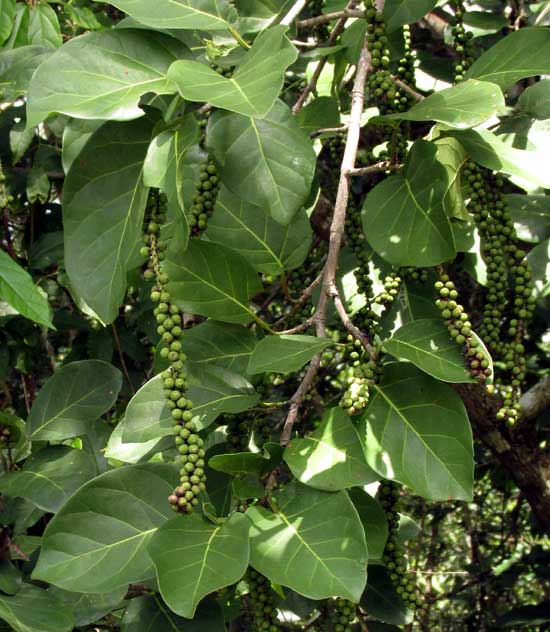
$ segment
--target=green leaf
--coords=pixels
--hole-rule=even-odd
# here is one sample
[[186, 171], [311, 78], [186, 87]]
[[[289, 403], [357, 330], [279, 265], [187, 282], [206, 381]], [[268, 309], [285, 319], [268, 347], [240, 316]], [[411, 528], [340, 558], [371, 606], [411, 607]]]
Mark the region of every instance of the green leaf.
[[63, 42], [56, 12], [47, 3], [42, 3], [30, 7], [30, 11], [28, 31], [28, 43], [31, 45], [42, 45], [57, 48], [61, 46]]
[[318, 97], [310, 102], [297, 113], [296, 118], [301, 128], [310, 133], [322, 129], [340, 126], [340, 113], [337, 99], [330, 97]]
[[4, 50], [0, 51], [0, 83], [2, 90], [4, 100], [13, 100], [26, 94], [30, 80], [37, 67], [46, 59], [51, 55], [51, 49], [40, 46], [24, 46], [11, 50]]
[[[142, 24], [161, 29], [197, 29], [209, 31], [227, 29], [236, 17], [236, 13], [228, 0], [173, 0], [156, 5], [148, 0], [109, 0], [109, 3], [123, 11]], [[94, 0], [100, 2], [104, 2], [107, 0]]]
[[364, 527], [369, 555], [369, 560], [381, 559], [383, 555], [389, 532], [385, 511], [375, 498], [360, 487], [354, 487], [347, 491], [358, 513]]
[[503, 111], [505, 107], [504, 97], [499, 87], [492, 83], [474, 80], [469, 80], [434, 93], [411, 107], [408, 111], [380, 117], [380, 119], [423, 121], [438, 121], [451, 127], [461, 129], [475, 127], [481, 124], [496, 114]]
[[527, 259], [531, 267], [533, 280], [535, 287], [535, 294], [540, 298], [550, 295], [550, 239], [547, 239], [534, 247], [529, 253]]
[[30, 501], [37, 507], [51, 513], [57, 512], [67, 500], [78, 488], [96, 475], [97, 469], [95, 461], [91, 455], [82, 450], [59, 445], [47, 447], [30, 457], [25, 463], [21, 471], [11, 472], [0, 479], [0, 491], [10, 497], [21, 497]]
[[274, 497], [279, 510], [275, 513], [259, 505], [251, 506], [246, 513], [252, 524], [250, 534], [251, 541], [250, 564], [259, 572], [275, 582], [313, 599], [321, 599], [338, 596], [358, 602], [366, 583], [367, 550], [364, 531], [356, 511], [345, 492], [330, 493], [316, 490], [293, 481]]
[[127, 273], [141, 243], [142, 221], [148, 193], [142, 181], [142, 170], [153, 127], [153, 121], [145, 118], [129, 123], [109, 122], [98, 129], [72, 164], [64, 185], [63, 216], [65, 235], [65, 263], [70, 280], [76, 291], [105, 323], [111, 323], [118, 315], [118, 311], [126, 293]]
[[304, 210], [299, 211], [288, 225], [284, 226], [272, 219], [268, 209], [246, 202], [233, 194], [223, 185], [218, 195], [213, 216], [209, 219], [206, 237], [215, 242], [222, 243], [241, 253], [258, 272], [274, 275], [280, 275], [286, 270], [291, 270], [303, 264], [311, 245], [312, 232], [308, 217]]
[[155, 532], [173, 513], [166, 499], [178, 482], [177, 469], [170, 465], [154, 463], [121, 467], [101, 475], [79, 489], [49, 523], [44, 533], [41, 552], [33, 577], [65, 589], [78, 592], [109, 592], [125, 585], [151, 579], [153, 572], [153, 566], [146, 547]]
[[453, 258], [456, 254], [453, 235], [443, 204], [445, 194], [447, 190], [447, 181], [445, 169], [436, 159], [437, 147], [432, 143], [420, 140], [415, 142], [408, 155], [405, 175], [396, 175], [386, 179], [372, 189], [367, 196], [362, 209], [363, 230], [368, 241], [374, 250], [387, 261], [395, 265], [405, 266], [426, 267], [436, 265]]
[[163, 267], [170, 279], [167, 288], [176, 304], [184, 311], [214, 318], [224, 322], [245, 324], [254, 320], [255, 315], [249, 304], [249, 297], [260, 291], [262, 287], [257, 274], [246, 260], [238, 253], [220, 244], [198, 240], [191, 240], [185, 253], [169, 253]]
[[35, 137], [35, 128], [26, 128], [26, 121], [22, 119], [13, 125], [9, 132], [10, 149], [12, 156], [12, 164], [18, 163], [29, 148]]
[[267, 209], [275, 220], [282, 224], [288, 224], [305, 202], [309, 194], [315, 170], [316, 158], [311, 141], [295, 120], [290, 109], [278, 100], [265, 118], [257, 119], [236, 114], [218, 112], [212, 117], [209, 125], [207, 141], [220, 167], [220, 177], [224, 185], [243, 200]]
[[182, 345], [192, 372], [193, 365], [204, 366], [215, 365], [232, 371], [239, 374], [245, 374], [250, 357], [256, 347], [256, 338], [253, 332], [242, 326], [212, 320], [208, 320], [183, 332]]
[[206, 64], [193, 61], [181, 60], [173, 63], [168, 72], [168, 79], [174, 82], [183, 98], [190, 101], [208, 102], [213, 106], [248, 116], [263, 118], [271, 110], [282, 88], [286, 70], [296, 59], [298, 54], [296, 49], [285, 36], [288, 26], [277, 25], [265, 31], [256, 38], [252, 46], [246, 53], [229, 80]]
[[394, 357], [410, 361], [419, 368], [437, 379], [452, 383], [476, 382], [466, 367], [464, 356], [459, 345], [451, 337], [443, 319], [422, 319], [411, 322], [403, 326], [388, 340], [384, 341], [384, 349]]
[[507, 194], [505, 198], [511, 214], [515, 229], [520, 240], [533, 243], [537, 243], [550, 237], [550, 197], [545, 195], [535, 195]]
[[292, 5], [292, 0], [235, 0], [234, 4], [238, 10], [239, 18], [236, 25], [240, 33], [252, 33], [260, 31], [266, 28], [276, 20], [277, 16], [282, 16]]
[[16, 0], [0, 0], [0, 45], [4, 43], [11, 33], [14, 23], [16, 11]]
[[89, 425], [110, 408], [116, 400], [122, 384], [122, 375], [116, 367], [98, 360], [86, 360], [69, 363], [57, 370], [41, 389], [32, 406], [27, 422], [30, 436], [34, 440], [61, 440], [85, 434]]
[[386, 364], [381, 384], [372, 385], [370, 402], [361, 420], [359, 433], [364, 443], [368, 464], [383, 477], [401, 482], [411, 488], [413, 492], [429, 500], [471, 500], [473, 479], [473, 453], [471, 428], [463, 403], [459, 397], [451, 388], [421, 372], [412, 365], [404, 363]]
[[115, 461], [117, 465], [125, 463], [133, 464], [146, 461], [163, 450], [173, 447], [174, 443], [173, 436], [167, 436], [161, 439], [155, 438], [149, 441], [140, 443], [124, 442], [122, 437], [126, 423], [124, 418], [114, 429], [109, 438], [104, 454], [106, 459]]
[[403, 25], [415, 22], [432, 10], [437, 3], [437, 0], [387, 0], [384, 4], [383, 13], [386, 23], [386, 27], [389, 32], [395, 31]]
[[24, 584], [17, 594], [13, 596], [0, 595], [0, 618], [8, 623], [15, 632], [71, 632], [74, 627], [74, 621], [71, 612], [53, 596], [43, 589], [29, 584]]
[[461, 183], [461, 171], [468, 158], [468, 156], [462, 145], [454, 138], [446, 137], [437, 139], [435, 143], [437, 147], [437, 160], [442, 164], [446, 171], [448, 184], [444, 199], [444, 205], [446, 212], [449, 217], [454, 217], [468, 222], [470, 218], [463, 195]]
[[31, 126], [39, 123], [50, 114], [57, 112], [78, 118], [97, 119], [130, 120], [141, 116], [145, 113], [138, 107], [139, 97], [148, 92], [162, 94], [174, 91], [166, 76], [169, 67], [174, 60], [190, 55], [188, 49], [176, 40], [166, 35], [146, 30], [118, 29], [109, 31], [88, 33], [71, 39], [40, 65], [33, 77], [29, 90], [27, 109], [27, 124]]
[[21, 589], [22, 581], [22, 574], [18, 568], [14, 565], [10, 559], [2, 559], [0, 562], [0, 590], [4, 593], [11, 595], [16, 594]]
[[266, 337], [259, 341], [250, 359], [247, 372], [252, 375], [269, 371], [279, 373], [291, 373], [298, 370], [318, 353], [333, 344], [332, 339], [305, 335], [273, 335]]
[[235, 513], [219, 527], [208, 522], [201, 516], [195, 514], [185, 518], [176, 517], [163, 525], [153, 537], [149, 545], [149, 552], [155, 566], [161, 595], [172, 611], [187, 618], [193, 618], [197, 605], [201, 599], [214, 591], [237, 582], [244, 574], [248, 565], [249, 555], [248, 522], [244, 515]]
[[39, 324], [52, 328], [47, 297], [38, 290], [29, 274], [20, 266], [4, 251], [0, 251], [0, 299], [4, 300], [19, 313], [23, 316]]
[[109, 593], [99, 594], [79, 593], [63, 590], [51, 585], [47, 592], [54, 597], [72, 612], [76, 626], [85, 626], [97, 621], [121, 605], [127, 592], [126, 586]]
[[533, 85], [526, 88], [519, 98], [517, 104], [520, 110], [529, 115], [542, 120], [550, 118], [550, 80], [546, 79], [538, 82]]
[[283, 448], [279, 443], [268, 442], [263, 445], [263, 453], [246, 452], [223, 454], [217, 454], [211, 457], [208, 462], [209, 467], [216, 471], [223, 472], [233, 475], [255, 473], [260, 475], [265, 474], [271, 471], [280, 464], [283, 454]]
[[104, 121], [91, 119], [69, 119], [63, 131], [62, 144], [62, 157], [63, 171], [67, 174], [72, 164], [89, 140], [101, 125], [103, 125]]
[[361, 605], [370, 615], [383, 622], [398, 625], [404, 625], [412, 621], [413, 613], [406, 606], [401, 597], [397, 594], [395, 584], [390, 580], [389, 575], [385, 567], [375, 564], [368, 566], [369, 577], [367, 587], [361, 599]]
[[521, 79], [538, 75], [550, 74], [550, 31], [546, 28], [531, 27], [518, 30], [507, 35], [481, 55], [467, 71], [465, 76], [495, 83], [505, 90]]
[[364, 485], [379, 479], [378, 475], [367, 465], [357, 431], [350, 418], [344, 411], [338, 408], [326, 409], [321, 425], [305, 438], [293, 438], [284, 452], [284, 459], [294, 476], [301, 482], [313, 488], [328, 491], [336, 491], [359, 485]]

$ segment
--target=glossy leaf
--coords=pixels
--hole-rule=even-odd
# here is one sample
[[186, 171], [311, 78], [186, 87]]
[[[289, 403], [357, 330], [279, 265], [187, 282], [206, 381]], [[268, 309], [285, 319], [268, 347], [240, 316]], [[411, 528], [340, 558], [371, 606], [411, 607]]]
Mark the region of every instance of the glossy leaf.
[[459, 397], [451, 388], [423, 373], [410, 364], [397, 363], [386, 365], [382, 382], [371, 387], [371, 398], [360, 424], [360, 435], [364, 443], [368, 464], [383, 477], [401, 482], [411, 488], [413, 492], [429, 500], [470, 500], [472, 495], [473, 473], [473, 456], [472, 433], [464, 405]]
[[466, 73], [466, 78], [475, 78], [485, 81], [495, 83], [505, 90], [521, 79], [538, 75], [550, 74], [550, 33], [547, 28], [533, 27], [520, 29], [509, 34], [491, 47], [476, 60]]
[[358, 434], [349, 416], [340, 408], [333, 408], [325, 411], [322, 422], [314, 431], [304, 438], [293, 438], [284, 452], [284, 459], [294, 476], [301, 482], [311, 487], [327, 491], [338, 491], [354, 486], [365, 485], [378, 479], [378, 475], [367, 465]]
[[118, 466], [125, 463], [133, 464], [146, 461], [162, 450], [173, 447], [174, 443], [173, 436], [166, 436], [160, 439], [156, 438], [146, 442], [123, 442], [123, 435], [126, 421], [124, 418], [114, 429], [109, 438], [104, 455], [106, 459], [115, 461]]
[[116, 367], [98, 360], [85, 360], [68, 364], [60, 368], [43, 386], [33, 404], [28, 419], [29, 434], [33, 440], [61, 440], [86, 433], [88, 426], [111, 407], [115, 401], [122, 384], [122, 375]]
[[404, 25], [415, 22], [432, 10], [437, 3], [437, 0], [385, 0], [383, 11], [383, 15], [385, 19], [388, 32], [394, 31]]
[[167, 288], [176, 303], [184, 311], [206, 316], [230, 323], [247, 323], [254, 320], [255, 315], [249, 304], [249, 297], [261, 290], [261, 284], [257, 275], [248, 262], [239, 254], [223, 245], [204, 241], [192, 240], [184, 253], [170, 253], [165, 263], [164, 268], [170, 279]]
[[43, 589], [30, 584], [24, 584], [17, 594], [12, 596], [0, 595], [0, 618], [9, 624], [15, 632], [71, 632], [74, 627], [74, 620], [71, 612], [53, 596]]
[[178, 477], [176, 467], [164, 464], [148, 464], [122, 467], [107, 472], [91, 481], [79, 489], [49, 523], [44, 533], [41, 552], [33, 577], [53, 584], [63, 589], [80, 592], [108, 592], [125, 585], [150, 579], [153, 574], [152, 562], [147, 551], [147, 546], [155, 531], [173, 515], [171, 508], [166, 499], [177, 483]]
[[356, 511], [345, 492], [330, 493], [316, 490], [292, 481], [281, 493], [275, 495], [278, 510], [274, 512], [258, 505], [250, 507], [246, 513], [251, 522], [250, 536], [251, 540], [250, 563], [256, 570], [275, 582], [313, 599], [320, 599], [336, 596], [358, 601], [365, 587], [366, 575], [367, 550], [364, 531]]
[[370, 615], [383, 622], [399, 625], [403, 625], [409, 623], [412, 619], [413, 613], [408, 609], [403, 601], [396, 591], [395, 585], [390, 579], [387, 571], [385, 567], [374, 564], [369, 566], [369, 577], [367, 587], [361, 599], [361, 605]]
[[166, 76], [169, 67], [174, 60], [190, 55], [188, 49], [176, 40], [166, 35], [145, 30], [118, 29], [109, 31], [88, 33], [71, 39], [40, 65], [33, 77], [29, 91], [27, 110], [28, 125], [36, 125], [50, 114], [57, 112], [78, 118], [125, 120], [135, 119], [143, 115], [143, 110], [138, 107], [139, 98], [147, 92], [160, 93], [170, 93], [174, 91]]
[[526, 114], [542, 120], [550, 118], [550, 80], [546, 79], [538, 82], [533, 85], [527, 87], [520, 96], [517, 103], [518, 107]]
[[264, 118], [258, 119], [227, 113], [218, 113], [213, 116], [209, 126], [208, 143], [220, 167], [220, 177], [224, 185], [244, 201], [266, 208], [278, 223], [289, 224], [309, 195], [315, 169], [316, 159], [311, 142], [307, 135], [299, 126], [288, 107], [279, 100]]
[[81, 486], [97, 474], [97, 466], [92, 456], [85, 451], [59, 445], [47, 447], [27, 459], [21, 471], [11, 472], [0, 479], [0, 491], [8, 497], [21, 497], [30, 501], [37, 507], [51, 513], [57, 512], [73, 493]]
[[5, 301], [19, 313], [25, 317], [47, 327], [53, 327], [51, 322], [47, 297], [39, 291], [28, 272], [18, 264], [4, 251], [0, 251], [0, 299]]
[[195, 514], [183, 519], [176, 517], [163, 525], [153, 537], [149, 545], [149, 552], [155, 566], [161, 595], [172, 611], [187, 618], [193, 618], [199, 601], [214, 591], [237, 582], [244, 574], [248, 565], [249, 555], [248, 522], [243, 514], [235, 513], [220, 526], [215, 526], [200, 515]]
[[128, 270], [140, 246], [143, 216], [148, 194], [142, 180], [142, 170], [153, 127], [153, 121], [145, 118], [131, 123], [106, 123], [95, 132], [71, 166], [64, 185], [63, 212], [65, 239], [65, 263], [70, 280], [76, 291], [106, 324], [117, 318], [119, 308], [125, 296]]
[[375, 251], [388, 262], [396, 265], [422, 267], [433, 266], [453, 258], [456, 254], [453, 234], [444, 207], [444, 198], [447, 188], [447, 181], [445, 169], [436, 159], [436, 146], [429, 142], [421, 140], [415, 142], [408, 156], [405, 175], [395, 175], [384, 180], [368, 193], [362, 209], [363, 230], [368, 241]]
[[297, 51], [285, 35], [287, 26], [277, 25], [265, 31], [255, 39], [254, 43], [237, 66], [231, 78], [226, 78], [204, 63], [182, 60], [176, 62], [169, 68], [168, 79], [174, 82], [183, 98], [190, 101], [208, 102], [214, 106], [248, 116], [262, 118], [270, 111], [277, 99], [283, 85], [286, 69], [297, 59]]
[[312, 232], [306, 211], [300, 210], [288, 225], [284, 226], [272, 219], [268, 209], [244, 201], [229, 191], [230, 190], [223, 186], [218, 196], [213, 216], [209, 220], [206, 235], [210, 240], [227, 245], [242, 254], [257, 271], [273, 275], [281, 275], [284, 271], [294, 269], [303, 263], [311, 246]]
[[465, 360], [461, 348], [451, 337], [443, 320], [439, 319], [422, 319], [413, 321], [400, 328], [390, 339], [385, 341], [384, 349], [394, 357], [410, 361], [422, 370], [436, 378], [448, 382], [475, 382], [475, 378], [470, 375], [466, 368]]
[[48, 593], [53, 596], [61, 603], [72, 612], [76, 626], [85, 626], [95, 622], [115, 609], [121, 606], [126, 595], [127, 590], [126, 586], [112, 592], [100, 594], [80, 593], [72, 592], [60, 589], [52, 585], [48, 590]]
[[369, 560], [382, 559], [389, 532], [385, 511], [375, 498], [360, 487], [354, 487], [348, 490], [348, 494], [358, 512], [360, 518], [365, 530], [369, 555]]
[[291, 373], [298, 370], [319, 352], [333, 344], [332, 339], [305, 335], [294, 335], [267, 336], [258, 342], [249, 362], [248, 369], [248, 374], [255, 374], [270, 371], [278, 373]]

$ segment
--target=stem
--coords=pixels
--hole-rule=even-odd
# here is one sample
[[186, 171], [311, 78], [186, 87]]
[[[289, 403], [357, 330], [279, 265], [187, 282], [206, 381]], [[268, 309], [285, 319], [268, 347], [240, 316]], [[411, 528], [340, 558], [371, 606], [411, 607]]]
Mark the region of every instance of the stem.
[[394, 163], [388, 160], [386, 161], [382, 161], [366, 167], [358, 168], [351, 169], [347, 172], [348, 176], [362, 176], [369, 175], [375, 173], [385, 172], [389, 170], [393, 170], [397, 171], [403, 167], [403, 165]]
[[251, 47], [233, 27], [229, 27], [228, 30], [229, 32], [239, 44], [242, 47], [247, 50], [251, 48]]
[[340, 11], [323, 14], [315, 17], [299, 21], [295, 24], [297, 28], [306, 28], [311, 27], [338, 19], [343, 18], [364, 18], [365, 16], [364, 12], [360, 10], [349, 9], [349, 10]]
[[397, 86], [401, 89], [409, 94], [413, 98], [418, 102], [424, 100], [425, 98], [424, 96], [412, 88], [407, 84], [397, 77], [392, 74], [392, 78]]
[[137, 393], [131, 381], [127, 367], [124, 358], [117, 330], [114, 321], [112, 324], [113, 337], [115, 342], [115, 346], [126, 378], [131, 389], [133, 394]]

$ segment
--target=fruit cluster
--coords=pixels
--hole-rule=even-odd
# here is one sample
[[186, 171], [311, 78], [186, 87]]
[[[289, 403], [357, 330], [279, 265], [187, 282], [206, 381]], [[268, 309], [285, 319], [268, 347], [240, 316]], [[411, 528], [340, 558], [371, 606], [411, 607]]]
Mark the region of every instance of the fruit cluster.
[[200, 165], [199, 172], [199, 181], [190, 210], [189, 223], [191, 230], [193, 236], [198, 236], [207, 228], [208, 220], [213, 213], [217, 196], [219, 189], [219, 179], [216, 165], [213, 159], [209, 157]]
[[249, 589], [248, 599], [250, 604], [253, 627], [251, 632], [280, 632], [281, 629], [277, 621], [277, 611], [274, 601], [274, 593], [272, 590], [268, 579], [253, 569], [248, 570], [246, 577]]
[[453, 37], [455, 50], [458, 56], [458, 60], [454, 63], [454, 70], [455, 74], [454, 79], [456, 84], [463, 81], [466, 70], [472, 65], [474, 60], [473, 53], [473, 45], [472, 43], [473, 33], [465, 30], [463, 20], [465, 12], [462, 0], [455, 0], [455, 16], [456, 22], [451, 32]]
[[352, 632], [351, 624], [353, 623], [356, 617], [356, 607], [354, 603], [348, 600], [341, 598], [329, 600], [328, 609], [328, 615], [329, 629], [333, 632]]

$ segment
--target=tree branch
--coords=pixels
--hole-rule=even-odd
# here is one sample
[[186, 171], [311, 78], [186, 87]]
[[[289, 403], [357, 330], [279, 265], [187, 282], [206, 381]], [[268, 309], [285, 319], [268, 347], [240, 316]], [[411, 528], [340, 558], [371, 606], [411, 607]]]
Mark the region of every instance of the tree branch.
[[550, 407], [550, 375], [546, 375], [539, 382], [526, 392], [523, 395], [520, 400], [521, 410], [521, 418], [519, 424], [533, 419]]
[[351, 169], [347, 172], [349, 176], [360, 176], [369, 175], [373, 173], [377, 173], [384, 172], [390, 170], [397, 170], [402, 169], [403, 165], [386, 160], [364, 167]]

